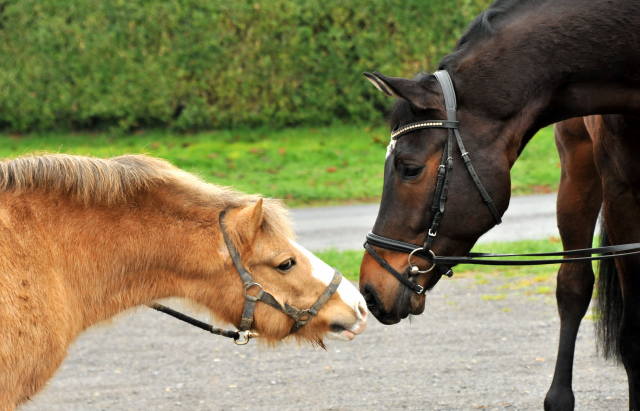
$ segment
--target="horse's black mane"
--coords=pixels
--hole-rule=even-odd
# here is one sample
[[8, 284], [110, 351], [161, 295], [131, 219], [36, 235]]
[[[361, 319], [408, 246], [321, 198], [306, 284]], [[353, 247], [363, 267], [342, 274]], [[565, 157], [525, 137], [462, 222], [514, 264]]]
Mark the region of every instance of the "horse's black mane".
[[[539, 6], [549, 0], [497, 0], [484, 11], [479, 14], [469, 25], [464, 33], [457, 42], [453, 52], [442, 59], [439, 65], [439, 69], [448, 69], [457, 59], [471, 50], [478, 40], [486, 39], [495, 36], [506, 23], [526, 12]], [[409, 102], [403, 99], [398, 99], [390, 108], [385, 117], [392, 129], [401, 122], [404, 124], [422, 120], [417, 114]], [[420, 73], [415, 76], [414, 80], [425, 82], [434, 76], [429, 73]]]
[[495, 27], [495, 19], [501, 17], [509, 17], [509, 14], [517, 9], [534, 7], [546, 0], [496, 0], [492, 5], [478, 15], [470, 24], [463, 35], [459, 39], [455, 47], [455, 51], [459, 50], [465, 46], [469, 41], [490, 37], [496, 34], [498, 30]]

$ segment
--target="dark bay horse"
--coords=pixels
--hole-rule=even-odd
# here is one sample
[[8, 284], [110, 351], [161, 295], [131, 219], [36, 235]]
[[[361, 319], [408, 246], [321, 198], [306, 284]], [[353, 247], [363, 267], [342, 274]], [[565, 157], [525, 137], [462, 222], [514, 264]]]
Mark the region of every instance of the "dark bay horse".
[[[570, 229], [563, 238], [568, 249], [581, 242], [588, 247], [601, 199], [606, 229], [612, 244], [637, 242], [640, 238], [640, 169], [635, 165], [640, 153], [640, 142], [633, 133], [636, 117], [640, 112], [640, 23], [640, 3], [633, 1], [526, 0], [522, 1], [498, 1], [475, 19], [458, 42], [453, 53], [443, 59], [438, 68], [450, 74], [457, 101], [457, 126], [468, 156], [454, 155], [446, 194], [446, 212], [441, 213], [437, 233], [429, 251], [438, 256], [462, 256], [467, 254], [479, 237], [493, 226], [508, 206], [510, 194], [510, 169], [530, 139], [541, 127], [563, 120], [597, 114], [616, 114], [601, 117], [606, 130], [587, 148], [577, 139], [559, 148], [565, 160], [581, 158], [581, 149], [594, 157], [583, 173], [582, 183], [573, 185], [565, 175], [559, 200], [573, 206], [559, 207], [559, 226], [570, 225], [577, 221], [590, 221], [572, 240]], [[390, 115], [391, 130], [403, 132], [390, 148], [385, 164], [385, 178], [380, 211], [372, 232], [380, 236], [422, 246], [437, 213], [431, 209], [449, 132], [447, 128], [421, 128], [403, 131], [403, 127], [415, 123], [448, 119], [441, 82], [434, 74], [421, 74], [413, 79], [395, 78], [376, 73], [367, 77], [380, 90], [398, 99]], [[612, 296], [609, 307], [619, 306], [617, 341], [609, 341], [608, 346], [619, 353], [629, 378], [630, 409], [638, 409], [640, 382], [640, 299], [634, 297], [640, 290], [640, 257], [616, 258], [615, 263], [620, 282], [620, 300]], [[560, 349], [556, 378], [544, 405], [549, 410], [571, 409], [573, 405], [570, 379], [575, 333], [588, 303], [589, 278], [577, 281], [585, 273], [566, 264], [559, 275], [558, 296], [562, 325]], [[383, 323], [392, 324], [411, 314], [421, 314], [424, 309], [425, 297], [390, 274], [372, 254], [366, 253], [362, 261], [360, 287], [374, 315]], [[425, 289], [431, 289], [446, 271], [439, 268], [427, 272], [432, 263], [416, 257], [409, 263], [405, 253], [374, 246], [381, 260]], [[598, 194], [598, 180], [603, 194], [585, 202], [570, 199], [572, 190]], [[487, 195], [483, 194], [467, 169], [467, 158], [471, 161]], [[491, 199], [495, 212], [488, 206], [487, 197]]]
[[[0, 161], [0, 411], [12, 411], [43, 387], [63, 361], [69, 346], [85, 329], [124, 311], [168, 297], [183, 298], [206, 309], [217, 319], [243, 329], [257, 331], [264, 342], [272, 344], [285, 338], [322, 345], [323, 337], [350, 340], [365, 329], [367, 313], [364, 300], [356, 288], [329, 266], [294, 242], [287, 211], [277, 200], [248, 195], [208, 183], [161, 160], [139, 155], [103, 159], [58, 154]], [[247, 283], [239, 267], [248, 272], [256, 282]], [[323, 306], [315, 305], [323, 295]], [[290, 318], [297, 312], [303, 314], [298, 318]], [[331, 285], [332, 294], [325, 293]]]

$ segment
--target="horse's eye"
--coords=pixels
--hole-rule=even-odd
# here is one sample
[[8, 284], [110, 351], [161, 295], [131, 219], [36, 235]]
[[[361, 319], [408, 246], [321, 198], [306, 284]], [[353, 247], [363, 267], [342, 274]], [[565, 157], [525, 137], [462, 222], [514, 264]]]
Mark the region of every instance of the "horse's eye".
[[416, 177], [421, 174], [424, 168], [424, 166], [419, 167], [405, 166], [403, 172], [403, 178], [407, 179], [411, 179]]
[[284, 271], [284, 272], [288, 271], [296, 264], [294, 260], [292, 259], [288, 259], [277, 267], [279, 271]]

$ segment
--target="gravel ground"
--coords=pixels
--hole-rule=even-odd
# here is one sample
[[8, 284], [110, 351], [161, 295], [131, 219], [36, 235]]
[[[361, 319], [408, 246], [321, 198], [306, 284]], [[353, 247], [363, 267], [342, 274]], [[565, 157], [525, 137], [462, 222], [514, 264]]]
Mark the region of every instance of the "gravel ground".
[[[286, 344], [275, 349], [263, 348], [254, 343], [239, 348], [224, 338], [208, 334], [162, 314], [146, 309], [118, 321], [112, 326], [95, 327], [84, 334], [71, 349], [67, 359], [47, 388], [19, 411], [181, 410], [541, 410], [544, 397], [551, 381], [555, 362], [559, 325], [553, 294], [539, 294], [499, 288], [505, 280], [491, 279], [489, 283], [479, 285], [470, 277], [441, 281], [428, 296], [425, 314], [394, 326], [383, 326], [372, 318], [364, 334], [349, 343], [328, 341], [327, 351]], [[627, 407], [626, 376], [623, 369], [606, 364], [595, 356], [592, 322], [586, 319], [579, 336], [575, 365], [574, 388], [578, 410], [621, 410]]]

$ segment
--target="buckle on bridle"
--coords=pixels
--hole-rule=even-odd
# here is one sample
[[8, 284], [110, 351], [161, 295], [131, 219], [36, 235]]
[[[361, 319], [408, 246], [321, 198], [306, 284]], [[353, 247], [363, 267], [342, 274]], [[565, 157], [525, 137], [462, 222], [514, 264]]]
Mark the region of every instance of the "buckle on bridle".
[[432, 237], [435, 237], [437, 234], [437, 230], [434, 234], [431, 230], [430, 228], [428, 231], [428, 235]]

